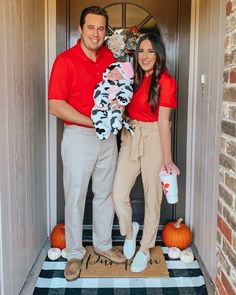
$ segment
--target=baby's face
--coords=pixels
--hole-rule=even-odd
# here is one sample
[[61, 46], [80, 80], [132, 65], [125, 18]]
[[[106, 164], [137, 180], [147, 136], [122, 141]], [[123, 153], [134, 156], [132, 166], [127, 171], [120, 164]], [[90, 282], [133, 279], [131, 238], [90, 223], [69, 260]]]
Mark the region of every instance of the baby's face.
[[107, 76], [109, 80], [119, 80], [124, 79], [122, 75], [118, 69], [115, 68], [109, 72]]

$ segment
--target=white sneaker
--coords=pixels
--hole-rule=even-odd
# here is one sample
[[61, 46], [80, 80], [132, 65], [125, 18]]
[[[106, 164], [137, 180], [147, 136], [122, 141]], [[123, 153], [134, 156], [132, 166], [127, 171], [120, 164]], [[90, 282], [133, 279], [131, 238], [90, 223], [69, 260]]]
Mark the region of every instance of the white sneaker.
[[150, 253], [148, 253], [146, 254], [140, 251], [139, 250], [136, 254], [134, 259], [131, 265], [131, 271], [134, 272], [140, 272], [146, 269], [147, 266], [150, 258]]
[[132, 240], [125, 239], [124, 246], [123, 245], [123, 250], [124, 256], [128, 259], [132, 258], [135, 252], [136, 246], [136, 240], [137, 234], [139, 230], [139, 224], [137, 222], [133, 222], [132, 225], [133, 232], [133, 236]]

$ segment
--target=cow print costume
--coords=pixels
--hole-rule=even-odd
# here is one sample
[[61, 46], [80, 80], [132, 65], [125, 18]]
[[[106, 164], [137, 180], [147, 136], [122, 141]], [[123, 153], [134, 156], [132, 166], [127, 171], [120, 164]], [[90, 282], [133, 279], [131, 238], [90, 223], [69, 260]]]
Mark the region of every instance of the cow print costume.
[[[111, 133], [116, 135], [123, 126], [129, 130], [133, 133], [132, 129], [126, 121], [122, 119], [122, 108], [113, 109], [111, 102], [116, 99], [121, 106], [126, 106], [130, 102], [133, 95], [133, 70], [132, 65], [128, 62], [120, 63], [122, 62], [115, 62], [110, 65], [103, 74], [103, 81], [98, 84], [95, 88], [94, 93], [94, 98], [95, 104], [92, 110], [91, 117], [96, 130], [97, 135], [99, 139], [104, 140], [108, 138]], [[119, 80], [115, 80], [110, 78], [113, 69], [118, 69], [120, 73], [122, 78]]]

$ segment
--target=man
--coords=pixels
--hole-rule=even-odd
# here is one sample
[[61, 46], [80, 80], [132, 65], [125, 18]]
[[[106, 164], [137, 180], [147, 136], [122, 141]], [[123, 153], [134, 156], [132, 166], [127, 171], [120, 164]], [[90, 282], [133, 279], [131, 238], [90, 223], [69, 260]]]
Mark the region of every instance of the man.
[[55, 60], [51, 74], [49, 88], [49, 112], [54, 115], [64, 120], [65, 126], [61, 147], [61, 151], [63, 163], [63, 176], [65, 199], [65, 222], [67, 257], [68, 261], [64, 273], [67, 280], [75, 280], [79, 275], [81, 261], [85, 254], [85, 249], [82, 244], [83, 219], [86, 195], [90, 178], [92, 177], [92, 189], [94, 194], [93, 205], [93, 244], [95, 252], [117, 263], [124, 263], [126, 258], [112, 246], [111, 235], [114, 213], [111, 195], [114, 175], [117, 159], [117, 150], [116, 139], [113, 134], [106, 140], [102, 141], [97, 138], [95, 129], [90, 118], [92, 108], [94, 104], [93, 93], [96, 84], [101, 82], [104, 70], [115, 61], [113, 55], [110, 50], [102, 46], [108, 25], [108, 16], [105, 10], [95, 5], [84, 9], [81, 14], [79, 30], [80, 38], [77, 44], [59, 55]]

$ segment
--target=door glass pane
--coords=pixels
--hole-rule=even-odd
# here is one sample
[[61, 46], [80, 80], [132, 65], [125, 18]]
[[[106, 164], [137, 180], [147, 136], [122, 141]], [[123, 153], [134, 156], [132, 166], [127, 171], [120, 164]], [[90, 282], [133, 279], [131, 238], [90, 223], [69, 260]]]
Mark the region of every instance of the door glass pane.
[[126, 4], [126, 27], [132, 27], [139, 24], [142, 20], [146, 18], [148, 15], [147, 11], [142, 8], [139, 7], [135, 5], [130, 4]]
[[158, 26], [154, 18], [151, 18], [150, 20], [143, 24], [141, 28], [140, 27], [140, 32], [143, 33], [153, 32], [157, 34], [158, 35], [160, 35], [160, 30], [159, 32]]
[[113, 29], [117, 29], [122, 27], [122, 4], [117, 4], [110, 6], [106, 8], [106, 10], [109, 16], [109, 24]]
[[[109, 24], [112, 29], [113, 30], [122, 28], [124, 26], [125, 28], [132, 27], [136, 25], [140, 25], [139, 31], [142, 33], [150, 32], [154, 32], [160, 35], [160, 33], [158, 25], [155, 19], [144, 9], [140, 7], [133, 4], [125, 4], [125, 8], [123, 11], [122, 7], [122, 3], [117, 3], [119, 4], [113, 4], [106, 7], [104, 8], [107, 10], [109, 17]], [[124, 21], [124, 23], [122, 23], [122, 18]], [[108, 34], [111, 34], [110, 30]]]

